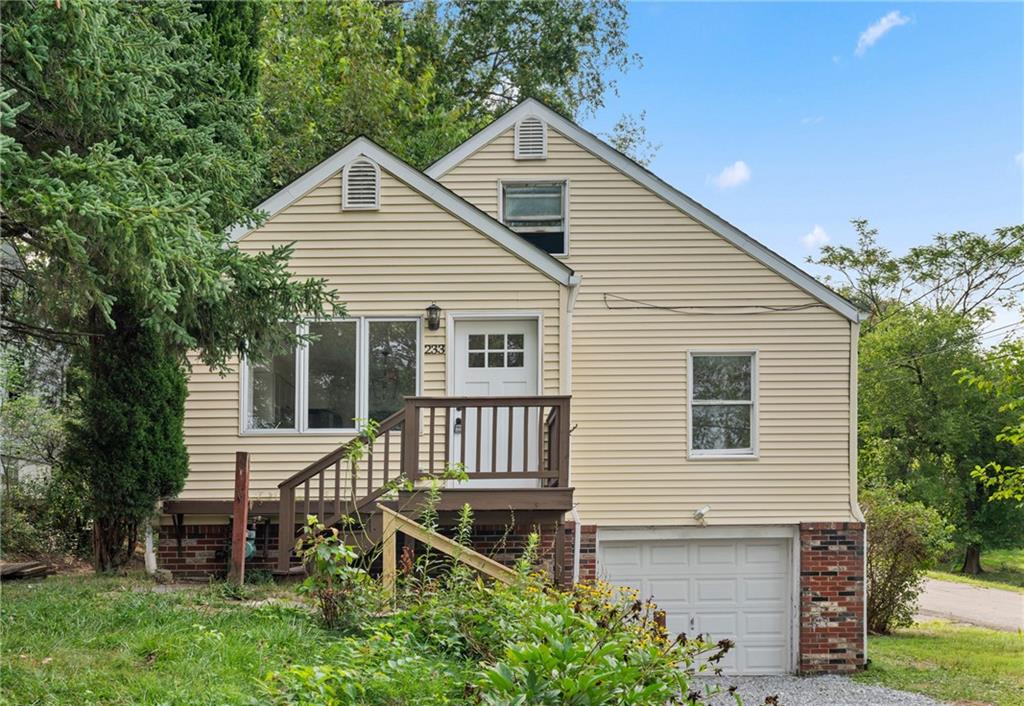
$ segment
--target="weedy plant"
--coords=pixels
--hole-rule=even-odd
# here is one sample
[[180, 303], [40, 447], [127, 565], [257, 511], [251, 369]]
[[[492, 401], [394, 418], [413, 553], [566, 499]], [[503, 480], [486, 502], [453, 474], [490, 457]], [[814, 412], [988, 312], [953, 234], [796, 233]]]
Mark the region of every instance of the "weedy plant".
[[380, 607], [376, 598], [379, 592], [373, 590], [376, 584], [365, 570], [356, 565], [359, 556], [354, 549], [344, 544], [337, 528], [324, 526], [315, 516], [309, 516], [301, 536], [296, 543], [296, 551], [306, 568], [308, 575], [299, 588], [300, 593], [310, 595], [316, 600], [324, 625], [329, 628], [357, 631], [369, 617]]

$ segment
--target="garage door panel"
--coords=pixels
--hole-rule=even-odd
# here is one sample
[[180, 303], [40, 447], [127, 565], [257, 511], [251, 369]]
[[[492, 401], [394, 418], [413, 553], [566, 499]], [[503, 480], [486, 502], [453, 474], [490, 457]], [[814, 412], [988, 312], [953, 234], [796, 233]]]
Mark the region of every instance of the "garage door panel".
[[689, 565], [689, 561], [687, 546], [673, 543], [660, 543], [646, 546], [649, 553], [649, 565], [652, 569], [663, 568], [678, 569]]
[[696, 621], [696, 629], [712, 641], [716, 642], [722, 639], [735, 639], [739, 622], [738, 614], [734, 612], [725, 612], [721, 613], [706, 613], [699, 615]]
[[719, 665], [729, 674], [745, 673], [756, 674], [783, 673], [790, 670], [790, 646], [793, 612], [789, 539], [663, 540], [604, 540], [599, 537], [599, 576], [617, 585], [627, 585], [639, 589], [643, 599], [652, 597], [667, 616], [666, 626], [671, 633], [703, 633], [712, 640], [731, 639], [737, 644]]
[[782, 601], [788, 594], [787, 582], [784, 576], [768, 578], [753, 578], [743, 579], [743, 596], [746, 601]]
[[738, 601], [738, 586], [739, 580], [735, 578], [702, 578], [694, 579], [696, 587], [695, 603], [702, 605], [712, 605], [725, 603], [734, 604]]
[[788, 615], [783, 612], [753, 612], [747, 611], [742, 614], [742, 631], [745, 636], [765, 636], [776, 637], [781, 634], [788, 632], [787, 627]]
[[641, 544], [636, 543], [614, 543], [602, 548], [602, 565], [607, 568], [619, 570], [628, 567], [634, 567], [638, 572], [641, 568], [642, 562]]
[[681, 605], [687, 605], [690, 599], [690, 583], [687, 579], [682, 578], [678, 579], [648, 579], [646, 588], [645, 597], [652, 596], [660, 608], [663, 601], [670, 600]]
[[776, 567], [782, 562], [788, 553], [783, 545], [776, 542], [771, 544], [759, 543], [752, 543], [744, 545], [744, 554], [745, 564], [747, 568], [756, 569], [759, 565], [763, 566]]
[[702, 543], [697, 545], [697, 562], [700, 566], [701, 570], [705, 570], [711, 566], [735, 566], [737, 562], [737, 554], [735, 544], [714, 543], [704, 544]]

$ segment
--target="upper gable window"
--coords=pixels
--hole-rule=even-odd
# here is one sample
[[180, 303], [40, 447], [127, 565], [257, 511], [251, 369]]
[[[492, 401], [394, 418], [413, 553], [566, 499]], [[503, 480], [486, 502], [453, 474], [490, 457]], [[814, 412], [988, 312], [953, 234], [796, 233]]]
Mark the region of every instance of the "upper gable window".
[[529, 242], [552, 255], [564, 255], [568, 252], [565, 199], [566, 186], [565, 182], [527, 182], [511, 183], [503, 182], [501, 186], [502, 206], [502, 222]]
[[545, 123], [539, 118], [535, 116], [526, 116], [516, 123], [515, 130], [515, 159], [520, 160], [543, 159], [547, 158], [547, 132]]
[[342, 176], [343, 186], [343, 198], [342, 209], [347, 210], [365, 209], [364, 210], [379, 209], [380, 195], [380, 174], [378, 166], [367, 158], [358, 158], [345, 166]]

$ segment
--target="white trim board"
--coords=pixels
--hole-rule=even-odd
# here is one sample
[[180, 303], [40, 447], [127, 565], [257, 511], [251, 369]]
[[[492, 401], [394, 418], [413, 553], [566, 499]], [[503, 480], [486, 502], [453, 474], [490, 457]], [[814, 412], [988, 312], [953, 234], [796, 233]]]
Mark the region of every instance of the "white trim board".
[[[526, 241], [500, 223], [432, 179], [404, 162], [367, 138], [360, 136], [257, 206], [255, 210], [265, 212], [269, 218], [286, 208], [339, 171], [357, 156], [366, 157], [440, 207], [493, 241], [501, 247], [551, 279], [563, 285], [570, 285], [580, 280], [573, 270], [557, 259]], [[235, 243], [258, 228], [242, 224], [229, 229], [229, 239]], [[337, 201], [341, 209], [341, 193]]]
[[516, 124], [518, 120], [527, 115], [539, 116], [552, 128], [663, 199], [841, 315], [854, 322], [862, 320], [866, 315], [853, 304], [793, 264], [681, 192], [595, 136], [535, 99], [530, 98], [523, 101], [426, 169], [426, 174], [438, 180], [458, 164]]

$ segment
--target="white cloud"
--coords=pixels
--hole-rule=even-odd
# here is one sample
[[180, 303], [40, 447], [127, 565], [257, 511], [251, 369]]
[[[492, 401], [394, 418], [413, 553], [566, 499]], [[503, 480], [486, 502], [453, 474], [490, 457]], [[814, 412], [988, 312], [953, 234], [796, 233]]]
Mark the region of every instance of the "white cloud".
[[826, 231], [820, 225], [815, 224], [812, 230], [803, 236], [802, 235], [801, 241], [806, 249], [810, 250], [814, 250], [829, 242], [830, 238]]
[[855, 51], [856, 56], [863, 56], [867, 49], [871, 47], [890, 31], [896, 27], [910, 23], [910, 19], [902, 14], [898, 11], [892, 11], [887, 14], [871, 25], [860, 35]]
[[714, 184], [723, 189], [736, 187], [750, 180], [752, 172], [750, 168], [744, 161], [740, 160], [724, 168], [718, 176], [713, 179]]
[[820, 115], [814, 116], [808, 116], [801, 119], [801, 125], [815, 125], [821, 123], [824, 119], [824, 117]]

